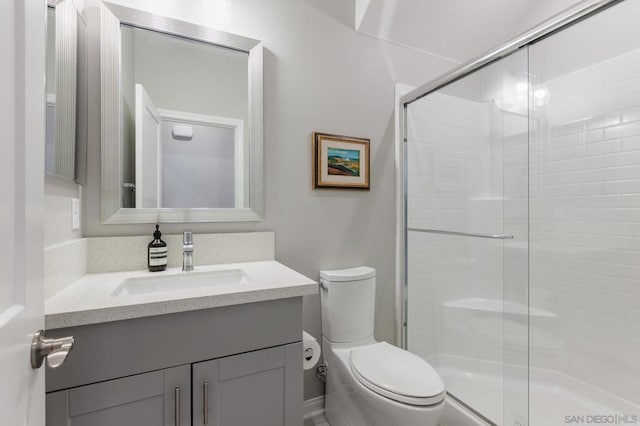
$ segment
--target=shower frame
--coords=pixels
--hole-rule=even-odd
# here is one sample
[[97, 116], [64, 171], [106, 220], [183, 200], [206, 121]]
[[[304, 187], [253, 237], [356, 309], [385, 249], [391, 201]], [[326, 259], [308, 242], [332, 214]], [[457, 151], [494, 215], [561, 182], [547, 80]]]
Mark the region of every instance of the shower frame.
[[[400, 285], [401, 302], [400, 307], [400, 323], [397, 328], [400, 332], [400, 338], [399, 342], [403, 348], [407, 349], [407, 260], [406, 256], [408, 240], [407, 213], [407, 178], [406, 173], [407, 155], [405, 147], [407, 140], [407, 132], [406, 109], [408, 105], [456, 81], [469, 75], [491, 63], [505, 57], [523, 47], [547, 37], [625, 0], [587, 0], [565, 10], [513, 39], [430, 81], [418, 87], [399, 97], [399, 102], [397, 106], [399, 113], [399, 122], [402, 127], [400, 134], [398, 170], [397, 177], [402, 188], [402, 196], [398, 197], [397, 206], [398, 215], [397, 226], [398, 239], [397, 260], [397, 281]], [[509, 238], [509, 236], [488, 235], [484, 238]], [[433, 230], [437, 233], [452, 233], [445, 230]]]
[[[563, 11], [511, 40], [432, 80], [404, 94], [398, 92], [396, 87], [396, 124], [398, 128], [396, 135], [397, 195], [396, 200], [397, 206], [396, 271], [396, 342], [407, 350], [408, 304], [408, 267], [407, 251], [408, 240], [407, 183], [407, 109], [408, 105], [499, 60], [524, 47], [530, 45], [619, 3], [625, 0], [586, 0]], [[435, 230], [421, 230], [438, 234], [447, 234], [496, 239], [510, 239], [511, 235], [486, 235], [461, 233], [450, 230]], [[483, 416], [473, 410], [478, 415]]]

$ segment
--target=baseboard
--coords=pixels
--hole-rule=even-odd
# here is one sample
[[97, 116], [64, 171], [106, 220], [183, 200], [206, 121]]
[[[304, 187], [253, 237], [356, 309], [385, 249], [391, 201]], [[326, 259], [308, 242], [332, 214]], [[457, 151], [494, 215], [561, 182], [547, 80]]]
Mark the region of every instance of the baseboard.
[[324, 396], [322, 395], [317, 397], [304, 401], [303, 411], [305, 420], [313, 418], [324, 414]]

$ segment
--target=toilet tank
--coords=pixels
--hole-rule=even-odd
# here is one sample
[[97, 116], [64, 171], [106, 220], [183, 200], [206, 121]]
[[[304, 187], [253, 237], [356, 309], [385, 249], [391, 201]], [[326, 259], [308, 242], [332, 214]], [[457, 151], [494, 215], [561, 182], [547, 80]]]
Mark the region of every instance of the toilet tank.
[[326, 270], [320, 272], [321, 290], [322, 330], [323, 336], [332, 342], [347, 343], [373, 336], [374, 330], [375, 296], [375, 269], [365, 266], [338, 270]]

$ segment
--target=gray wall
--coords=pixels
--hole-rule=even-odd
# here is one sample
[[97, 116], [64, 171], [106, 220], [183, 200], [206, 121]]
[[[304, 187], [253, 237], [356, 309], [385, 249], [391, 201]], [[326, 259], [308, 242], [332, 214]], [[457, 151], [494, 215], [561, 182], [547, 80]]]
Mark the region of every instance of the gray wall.
[[[365, 264], [378, 269], [376, 332], [377, 339], [394, 341], [395, 208], [393, 103], [395, 82], [417, 85], [449, 69], [453, 64], [431, 56], [355, 32], [353, 28], [354, 3], [342, 0], [235, 0], [231, 2], [231, 21], [223, 25], [215, 24], [213, 15], [204, 10], [205, 2], [151, 2], [136, 0], [118, 0], [129, 7], [154, 8], [154, 12], [262, 40], [265, 46], [264, 81], [264, 120], [266, 217], [261, 223], [188, 224], [196, 232], [220, 232], [274, 230], [276, 235], [276, 259], [313, 279], [321, 269], [350, 267]], [[311, 190], [311, 134], [313, 130], [371, 138], [371, 191]], [[89, 62], [90, 87], [88, 183], [83, 198], [83, 236], [127, 235], [151, 235], [152, 225], [101, 225], [100, 218], [100, 129], [98, 58], [94, 55]], [[304, 306], [304, 328], [315, 336], [321, 336], [320, 303], [318, 296], [306, 298]], [[91, 49], [98, 53], [97, 14], [96, 0], [86, 1], [87, 15], [91, 32]], [[305, 375], [305, 400], [323, 393], [322, 385], [310, 370]], [[167, 224], [162, 226], [163, 232], [170, 234], [180, 233], [187, 225]]]

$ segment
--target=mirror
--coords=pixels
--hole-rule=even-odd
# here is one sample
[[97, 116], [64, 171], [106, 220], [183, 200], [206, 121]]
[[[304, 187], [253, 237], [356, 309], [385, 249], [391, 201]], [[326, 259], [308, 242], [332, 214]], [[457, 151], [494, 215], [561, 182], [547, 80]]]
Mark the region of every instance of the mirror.
[[87, 30], [85, 21], [73, 0], [56, 1], [49, 0], [47, 14], [46, 75], [46, 109], [45, 170], [47, 175], [55, 176], [68, 180], [74, 180], [78, 183], [84, 183], [86, 173], [87, 97]]
[[105, 2], [101, 9], [102, 167], [102, 218], [104, 223], [125, 223], [255, 221], [261, 220], [263, 206], [262, 183], [262, 46], [259, 41]]
[[123, 183], [124, 187], [122, 207], [149, 208], [243, 208], [248, 202], [245, 198], [245, 173], [249, 169], [244, 167], [245, 125], [248, 120], [248, 53], [158, 32], [121, 24], [121, 86], [123, 105], [122, 111]]

